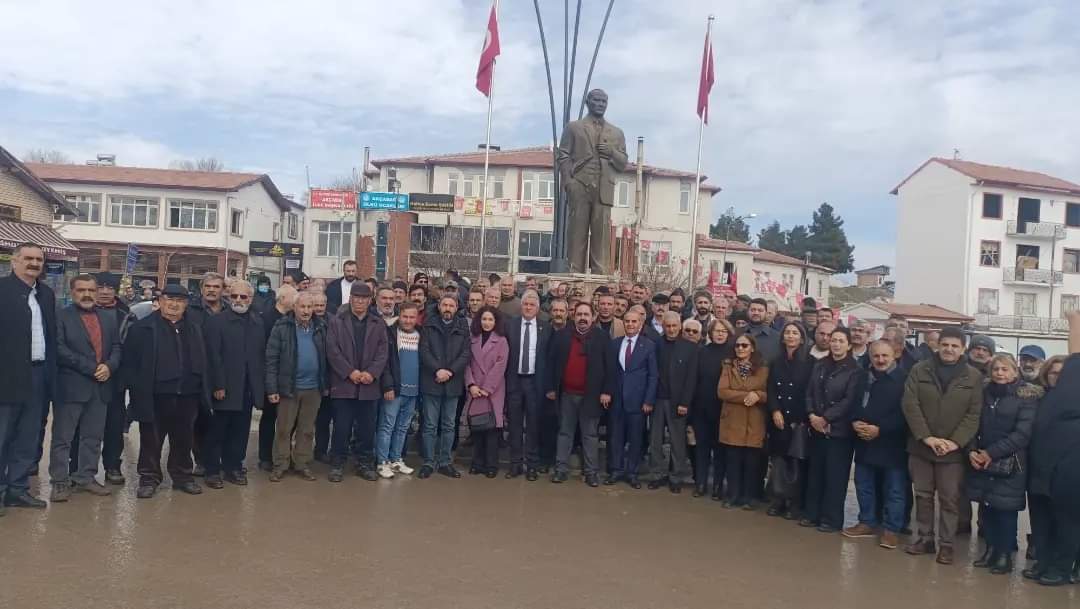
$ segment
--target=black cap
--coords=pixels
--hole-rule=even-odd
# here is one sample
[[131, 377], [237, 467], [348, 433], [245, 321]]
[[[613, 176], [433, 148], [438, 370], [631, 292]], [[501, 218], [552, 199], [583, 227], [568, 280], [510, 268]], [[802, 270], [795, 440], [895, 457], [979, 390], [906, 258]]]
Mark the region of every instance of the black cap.
[[298, 284], [306, 280], [309, 280], [309, 276], [305, 273], [301, 271], [294, 271], [289, 274], [297, 284]]
[[187, 298], [189, 295], [187, 291], [179, 284], [167, 284], [160, 294], [165, 297], [174, 297]]
[[362, 282], [354, 282], [351, 287], [350, 292], [350, 296], [362, 296], [371, 297], [373, 294], [369, 284]]
[[398, 281], [394, 281], [392, 285], [393, 289], [401, 289], [407, 291], [409, 286], [403, 281]]
[[426, 273], [422, 272], [418, 272], [414, 275], [413, 280], [414, 284], [418, 282], [420, 278], [427, 279], [428, 279], [428, 275]]
[[658, 293], [652, 297], [652, 302], [658, 304], [669, 304], [669, 298], [666, 294], [662, 293]]
[[117, 275], [110, 272], [103, 272], [96, 274], [95, 278], [99, 286], [110, 287], [115, 290], [118, 290], [120, 285], [120, 277]]

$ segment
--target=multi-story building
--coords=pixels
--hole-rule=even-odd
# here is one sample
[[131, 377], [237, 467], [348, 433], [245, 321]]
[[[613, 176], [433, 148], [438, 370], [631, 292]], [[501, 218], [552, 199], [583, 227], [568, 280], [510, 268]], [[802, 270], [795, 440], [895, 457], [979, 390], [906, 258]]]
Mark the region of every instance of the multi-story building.
[[737, 241], [728, 241], [698, 237], [699, 262], [703, 272], [708, 273], [708, 285], [715, 290], [730, 289], [738, 294], [743, 294], [775, 301], [783, 311], [799, 311], [804, 297], [812, 297], [820, 307], [829, 303], [830, 280], [833, 270], [823, 266]]
[[[391, 158], [372, 161], [379, 174], [372, 188], [395, 186], [396, 192], [438, 194], [454, 197], [453, 212], [361, 212], [356, 229], [361, 238], [357, 254], [361, 273], [384, 277], [405, 276], [418, 270], [439, 271], [451, 266], [473, 276], [478, 271], [484, 151], [452, 154]], [[643, 165], [640, 202], [637, 193], [637, 166], [632, 162], [617, 179], [609, 244], [613, 269], [626, 277], [645, 272], [685, 279], [691, 252], [694, 207], [698, 215], [697, 234], [707, 234], [711, 215], [711, 198], [720, 188], [702, 183], [697, 207], [692, 204], [695, 173]], [[554, 219], [554, 185], [552, 149], [546, 146], [490, 152], [489, 163], [490, 193], [484, 224], [484, 273], [543, 274], [548, 272]], [[315, 269], [319, 258], [337, 258], [331, 244], [334, 238], [327, 234], [327, 248], [309, 248], [309, 266]], [[335, 227], [330, 219], [326, 228], [330, 233]]]
[[934, 304], [975, 317], [974, 327], [995, 337], [1002, 346], [1015, 353], [1017, 345], [1037, 343], [1055, 352], [1064, 352], [1065, 313], [1080, 306], [1080, 185], [1036, 172], [951, 159], [930, 158], [891, 192], [898, 197], [896, 296], [897, 302]]
[[28, 169], [64, 196], [71, 210], [56, 213], [52, 226], [79, 248], [79, 265], [82, 272], [108, 271], [126, 273], [128, 245], [134, 245], [138, 258], [131, 273], [134, 281], [151, 280], [158, 286], [174, 282], [195, 290], [199, 277], [209, 271], [250, 278], [264, 273], [277, 285], [284, 269], [302, 267], [302, 245], [304, 208], [282, 195], [268, 175], [245, 173], [186, 171], [115, 166], [110, 164], [91, 165], [27, 164]]

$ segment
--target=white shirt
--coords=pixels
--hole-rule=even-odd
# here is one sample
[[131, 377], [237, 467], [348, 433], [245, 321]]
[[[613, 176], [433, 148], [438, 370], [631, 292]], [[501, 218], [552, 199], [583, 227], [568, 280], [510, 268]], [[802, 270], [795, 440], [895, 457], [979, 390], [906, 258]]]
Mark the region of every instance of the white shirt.
[[46, 343], [43, 317], [41, 309], [37, 299], [36, 283], [31, 289], [28, 296], [28, 304], [32, 314], [31, 325], [31, 362], [43, 362], [46, 358]]
[[664, 333], [662, 321], [661, 319], [662, 315], [660, 316], [654, 316], [652, 320], [652, 326], [659, 334], [663, 335]]
[[527, 320], [522, 317], [521, 324], [520, 345], [524, 345], [526, 333], [528, 333], [529, 343], [529, 348], [528, 352], [522, 352], [518, 364], [518, 370], [519, 374], [535, 374], [536, 370], [537, 326], [537, 319]]
[[341, 303], [348, 303], [350, 299], [351, 295], [351, 288], [355, 280], [352, 282], [348, 282], [343, 278], [341, 282]]
[[635, 348], [635, 343], [639, 336], [626, 336], [620, 345], [619, 354], [619, 361], [623, 370], [626, 370], [627, 363], [626, 360], [626, 352], [627, 346], [629, 343], [631, 352], [633, 352]]

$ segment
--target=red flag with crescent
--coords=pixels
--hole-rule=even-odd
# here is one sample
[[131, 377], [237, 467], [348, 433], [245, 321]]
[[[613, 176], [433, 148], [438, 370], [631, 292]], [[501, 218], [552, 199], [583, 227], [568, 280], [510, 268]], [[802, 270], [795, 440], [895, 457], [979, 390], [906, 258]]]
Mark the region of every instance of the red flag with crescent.
[[490, 97], [493, 72], [496, 58], [500, 53], [500, 47], [497, 18], [495, 6], [493, 5], [490, 12], [483, 48], [480, 57], [476, 78], [476, 88], [486, 96]]

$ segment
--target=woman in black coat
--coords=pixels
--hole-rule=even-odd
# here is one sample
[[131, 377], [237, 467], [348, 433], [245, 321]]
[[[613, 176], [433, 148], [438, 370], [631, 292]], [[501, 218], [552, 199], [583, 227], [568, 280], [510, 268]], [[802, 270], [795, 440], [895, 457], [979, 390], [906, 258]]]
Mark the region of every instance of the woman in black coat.
[[837, 328], [830, 334], [830, 355], [817, 362], [814, 366], [807, 392], [807, 408], [810, 427], [809, 459], [805, 508], [800, 526], [817, 528], [820, 532], [833, 533], [840, 531], [844, 523], [844, 507], [854, 450], [852, 420], [855, 404], [863, 397], [865, 376], [851, 354], [850, 331], [846, 328]]
[[770, 459], [772, 503], [767, 513], [771, 516], [781, 516], [790, 520], [798, 520], [801, 512], [801, 497], [806, 475], [806, 438], [795, 435], [807, 433], [806, 391], [813, 365], [805, 349], [807, 335], [799, 323], [786, 323], [781, 332], [782, 353], [770, 364], [768, 386], [768, 407], [771, 419], [767, 446]]
[[716, 394], [724, 360], [733, 356], [734, 331], [728, 320], [714, 319], [710, 324], [707, 333], [708, 343], [699, 350], [698, 359], [697, 385], [691, 410], [691, 423], [696, 443], [694, 450], [694, 474], [695, 484], [694, 497], [704, 496], [707, 491], [710, 467], [712, 466], [714, 483], [712, 497], [716, 501], [721, 500], [725, 468], [724, 452], [718, 441], [718, 430], [721, 402]]
[[1001, 354], [994, 357], [989, 364], [990, 381], [986, 386], [978, 433], [968, 455], [971, 467], [966, 478], [966, 494], [969, 499], [980, 504], [981, 526], [986, 545], [983, 555], [973, 563], [975, 567], [988, 568], [996, 575], [1012, 572], [1014, 555], [1017, 550], [1017, 531], [1018, 513], [1025, 508], [1025, 493], [1027, 485], [1027, 450], [1035, 417], [1037, 400], [1043, 396], [1042, 388], [1023, 381], [1013, 356]]

